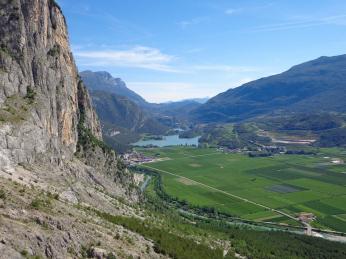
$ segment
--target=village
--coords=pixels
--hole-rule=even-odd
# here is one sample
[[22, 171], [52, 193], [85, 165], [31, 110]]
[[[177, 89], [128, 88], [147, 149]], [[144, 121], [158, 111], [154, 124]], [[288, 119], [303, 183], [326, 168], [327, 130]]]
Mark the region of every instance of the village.
[[125, 164], [129, 166], [137, 165], [145, 163], [149, 163], [158, 161], [158, 158], [156, 158], [150, 157], [136, 151], [132, 151], [131, 153], [127, 153], [123, 155], [122, 154], [122, 159], [123, 159]]
[[284, 154], [288, 152], [286, 148], [287, 147], [282, 146], [272, 145], [268, 146], [262, 145], [258, 145], [254, 148], [252, 148], [250, 149], [246, 147], [244, 148], [235, 148], [233, 149], [225, 147], [218, 147], [217, 150], [221, 152], [228, 153], [243, 153], [248, 154], [254, 156], [260, 154], [272, 155], [275, 154]]

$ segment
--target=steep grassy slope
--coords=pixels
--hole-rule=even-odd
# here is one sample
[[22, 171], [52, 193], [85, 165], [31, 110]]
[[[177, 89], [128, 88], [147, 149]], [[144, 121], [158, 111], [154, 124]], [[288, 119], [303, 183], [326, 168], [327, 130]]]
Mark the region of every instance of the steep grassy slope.
[[135, 142], [139, 139], [141, 134], [161, 135], [168, 131], [169, 128], [158, 121], [148, 112], [141, 108], [137, 104], [126, 97], [102, 91], [93, 91], [92, 94], [93, 102], [98, 115], [102, 123], [103, 135], [106, 142], [108, 144], [120, 152], [124, 152], [129, 148], [129, 144]]
[[100, 118], [103, 123], [112, 124], [117, 125], [115, 126], [126, 128], [134, 132], [140, 133], [163, 134], [168, 129], [162, 125], [158, 122], [146, 112], [141, 109], [140, 107], [130, 100], [128, 98], [113, 94], [108, 93], [103, 91], [92, 91], [93, 100], [96, 110]]

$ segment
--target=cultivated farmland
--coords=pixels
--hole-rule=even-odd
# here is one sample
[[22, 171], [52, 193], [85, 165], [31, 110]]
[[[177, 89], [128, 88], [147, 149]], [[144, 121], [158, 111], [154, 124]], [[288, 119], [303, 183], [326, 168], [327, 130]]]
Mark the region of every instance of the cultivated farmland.
[[266, 208], [266, 207], [284, 212], [294, 216], [301, 212], [312, 212], [317, 218], [313, 225], [340, 231], [346, 232], [346, 172], [345, 164], [332, 164], [332, 159], [336, 157], [344, 161], [346, 157], [344, 150], [338, 149], [321, 149], [317, 155], [278, 155], [273, 157], [257, 158], [251, 158], [244, 154], [230, 154], [221, 152], [214, 149], [205, 149], [185, 147], [171, 147], [167, 148], [142, 149], [138, 150], [148, 155], [163, 158], [170, 158], [163, 161], [143, 165], [144, 167], [154, 169], [162, 175], [164, 191], [170, 195], [189, 202], [194, 205], [212, 207], [216, 208], [220, 211], [239, 217], [250, 220], [275, 222], [293, 224], [292, 220]]

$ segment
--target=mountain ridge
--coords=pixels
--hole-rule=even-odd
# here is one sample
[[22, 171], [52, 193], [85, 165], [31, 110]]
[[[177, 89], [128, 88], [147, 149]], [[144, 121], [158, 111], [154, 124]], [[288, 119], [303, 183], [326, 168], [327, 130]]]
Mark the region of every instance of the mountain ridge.
[[94, 72], [90, 70], [86, 70], [79, 73], [83, 81], [86, 82], [90, 91], [103, 91], [118, 95], [127, 97], [128, 98], [139, 105], [144, 105], [147, 103], [145, 99], [127, 87], [125, 82], [120, 78], [115, 78], [108, 72], [104, 71], [100, 71]]
[[101, 121], [103, 134], [105, 141], [119, 152], [123, 152], [127, 150], [129, 145], [130, 144], [139, 140], [141, 134], [164, 135], [168, 129], [168, 128], [156, 120], [150, 113], [128, 98], [124, 96], [118, 95], [104, 91], [97, 90], [91, 92], [94, 106]]
[[245, 84], [237, 88], [231, 89], [212, 98], [205, 104], [191, 113], [192, 117], [201, 122], [223, 122], [238, 121], [281, 110], [286, 110], [298, 112], [303, 111], [311, 111], [317, 107], [324, 111], [338, 111], [345, 112], [346, 108], [342, 101], [346, 97], [344, 80], [346, 80], [346, 55], [339, 55], [341, 56], [327, 57], [323, 56], [317, 59], [294, 66], [288, 70], [279, 74], [259, 79]]
[[171, 128], [179, 127], [182, 123], [186, 123], [188, 112], [201, 105], [200, 101], [192, 99], [158, 104], [145, 101], [142, 97], [127, 87], [125, 82], [119, 78], [114, 78], [109, 72], [93, 72], [89, 70], [80, 73], [82, 79], [89, 90], [93, 99], [94, 105], [101, 120], [103, 127], [103, 134], [107, 143], [112, 146], [123, 152], [128, 149], [129, 144], [135, 142], [140, 138], [140, 134], [163, 135]]

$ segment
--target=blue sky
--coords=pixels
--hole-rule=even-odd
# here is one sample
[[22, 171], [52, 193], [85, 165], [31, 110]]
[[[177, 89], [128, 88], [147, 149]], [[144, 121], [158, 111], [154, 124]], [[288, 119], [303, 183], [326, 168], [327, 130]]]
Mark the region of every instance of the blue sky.
[[120, 77], [125, 80], [128, 86], [150, 101], [159, 102], [197, 97], [213, 96], [230, 88], [234, 88], [246, 82], [283, 71], [296, 64], [323, 56], [346, 54], [346, 0], [194, 0], [58, 0], [67, 19], [73, 51], [79, 70], [108, 71], [115, 77]]

